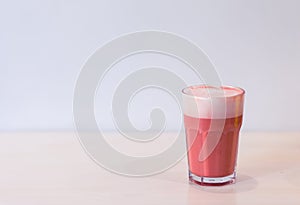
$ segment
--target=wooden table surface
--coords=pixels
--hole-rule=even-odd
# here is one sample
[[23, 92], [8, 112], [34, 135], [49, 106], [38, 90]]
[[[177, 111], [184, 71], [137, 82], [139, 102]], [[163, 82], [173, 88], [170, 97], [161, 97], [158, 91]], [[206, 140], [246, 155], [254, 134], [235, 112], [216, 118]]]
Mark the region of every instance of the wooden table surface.
[[237, 172], [238, 176], [236, 184], [219, 187], [202, 187], [190, 184], [187, 178], [187, 167], [186, 160], [183, 160], [175, 166], [163, 173], [154, 176], [137, 178], [120, 176], [109, 172], [100, 167], [87, 156], [80, 144], [75, 133], [0, 133], [0, 204], [20, 204], [24, 205], [31, 204], [45, 205], [50, 204], [82, 204], [86, 205], [95, 204], [173, 204], [244, 204], [285, 204], [300, 204], [300, 133], [241, 133]]

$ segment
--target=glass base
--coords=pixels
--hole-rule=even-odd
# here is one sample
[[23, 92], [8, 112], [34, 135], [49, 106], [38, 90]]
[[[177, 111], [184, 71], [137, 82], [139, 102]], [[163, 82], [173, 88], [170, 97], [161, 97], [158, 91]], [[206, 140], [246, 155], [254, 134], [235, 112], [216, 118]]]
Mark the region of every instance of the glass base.
[[190, 172], [189, 173], [189, 178], [190, 182], [200, 185], [207, 186], [220, 186], [235, 183], [236, 175], [235, 171], [233, 174], [227, 176], [221, 177], [206, 177], [198, 176]]

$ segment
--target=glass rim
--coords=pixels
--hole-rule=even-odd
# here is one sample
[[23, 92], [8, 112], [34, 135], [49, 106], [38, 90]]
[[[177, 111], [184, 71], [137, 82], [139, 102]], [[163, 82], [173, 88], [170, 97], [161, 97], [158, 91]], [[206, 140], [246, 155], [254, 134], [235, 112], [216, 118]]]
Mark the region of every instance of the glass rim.
[[[239, 87], [233, 86], [223, 85], [219, 87], [206, 84], [196, 84], [198, 85], [193, 85], [186, 87], [181, 90], [182, 94], [186, 96], [195, 98], [200, 99], [204, 99], [221, 98], [235, 98], [239, 96], [243, 96], [245, 94], [245, 90]], [[186, 92], [189, 88], [190, 90], [192, 88], [221, 88], [222, 90], [227, 89], [238, 91], [237, 94], [232, 95], [228, 96], [210, 96], [206, 97], [194, 95]]]

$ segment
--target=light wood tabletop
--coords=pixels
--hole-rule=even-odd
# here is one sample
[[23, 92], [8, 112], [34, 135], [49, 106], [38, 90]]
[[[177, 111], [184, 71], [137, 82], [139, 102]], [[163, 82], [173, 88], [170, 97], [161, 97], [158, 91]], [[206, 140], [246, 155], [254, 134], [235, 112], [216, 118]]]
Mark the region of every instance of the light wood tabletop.
[[300, 133], [242, 133], [240, 137], [239, 153], [237, 171], [237, 180], [235, 184], [218, 187], [205, 187], [189, 184], [187, 176], [187, 164], [185, 159], [163, 173], [148, 177], [128, 177], [117, 175], [106, 170], [101, 167], [88, 157], [78, 140], [75, 133], [41, 133], [31, 133], [0, 133], [0, 204], [20, 204], [24, 205], [31, 204], [83, 204], [87, 205], [94, 204], [177, 204], [272, 204], [300, 204]]

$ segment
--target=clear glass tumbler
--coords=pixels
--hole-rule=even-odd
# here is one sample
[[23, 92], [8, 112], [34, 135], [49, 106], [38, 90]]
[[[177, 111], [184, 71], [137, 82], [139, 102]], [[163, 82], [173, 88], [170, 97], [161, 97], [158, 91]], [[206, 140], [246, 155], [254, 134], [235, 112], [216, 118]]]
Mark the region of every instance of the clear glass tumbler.
[[182, 91], [183, 99], [183, 106], [184, 120], [186, 135], [186, 141], [188, 152], [189, 178], [191, 182], [202, 185], [223, 185], [235, 182], [236, 174], [235, 170], [238, 150], [239, 132], [242, 124], [244, 97], [245, 91], [240, 88], [228, 86], [217, 87], [205, 85], [185, 87]]

